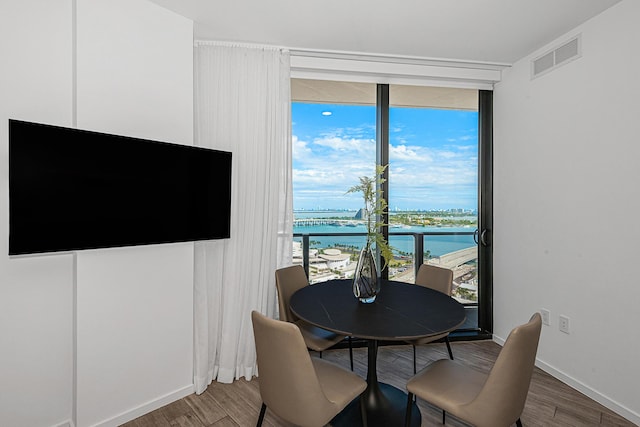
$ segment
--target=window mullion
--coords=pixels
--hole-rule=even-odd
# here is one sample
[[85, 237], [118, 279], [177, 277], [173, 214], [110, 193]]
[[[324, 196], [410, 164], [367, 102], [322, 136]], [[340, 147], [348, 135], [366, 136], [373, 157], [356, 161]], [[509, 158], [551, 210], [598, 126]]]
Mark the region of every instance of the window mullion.
[[[389, 162], [389, 84], [377, 84], [376, 109], [376, 163], [381, 166], [388, 166]], [[378, 189], [381, 198], [387, 202], [386, 207], [379, 218], [376, 219], [383, 224], [380, 231], [386, 241], [389, 242], [388, 215], [388, 209], [389, 169], [386, 167], [383, 173], [383, 182]], [[388, 280], [388, 266], [381, 271], [381, 277]], [[383, 265], [379, 251], [377, 251], [377, 257], [378, 265]]]

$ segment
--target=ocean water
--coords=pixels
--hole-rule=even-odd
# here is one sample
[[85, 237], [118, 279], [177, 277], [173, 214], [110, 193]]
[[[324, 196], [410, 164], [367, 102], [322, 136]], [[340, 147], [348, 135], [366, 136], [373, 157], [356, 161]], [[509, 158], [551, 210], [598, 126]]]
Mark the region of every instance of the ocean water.
[[[430, 256], [440, 256], [444, 254], [471, 247], [476, 246], [473, 237], [474, 228], [468, 227], [439, 227], [415, 226], [411, 227], [390, 227], [390, 245], [397, 251], [413, 254], [414, 250], [414, 236], [393, 236], [393, 232], [426, 233], [438, 233], [424, 236], [424, 251], [430, 251]], [[328, 225], [314, 225], [312, 226], [294, 226], [293, 233], [308, 234], [312, 248], [327, 248], [337, 244], [343, 246], [354, 246], [361, 248], [365, 242], [365, 236], [317, 236], [313, 234], [332, 233], [366, 233], [365, 225], [348, 226]], [[459, 232], [470, 233], [467, 235], [446, 235], [452, 232]], [[301, 241], [302, 237], [293, 237], [297, 241]], [[335, 213], [324, 217], [338, 216]], [[321, 218], [316, 214], [313, 218]], [[296, 218], [300, 218], [296, 212]]]

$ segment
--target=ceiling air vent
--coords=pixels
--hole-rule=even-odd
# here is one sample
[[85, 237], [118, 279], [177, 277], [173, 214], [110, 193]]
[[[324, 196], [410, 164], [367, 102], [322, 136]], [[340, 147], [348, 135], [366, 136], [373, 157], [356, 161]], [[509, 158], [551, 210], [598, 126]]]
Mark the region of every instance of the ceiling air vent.
[[540, 76], [560, 66], [578, 58], [581, 56], [581, 36], [578, 35], [562, 45], [547, 52], [531, 61], [531, 71], [532, 79]]

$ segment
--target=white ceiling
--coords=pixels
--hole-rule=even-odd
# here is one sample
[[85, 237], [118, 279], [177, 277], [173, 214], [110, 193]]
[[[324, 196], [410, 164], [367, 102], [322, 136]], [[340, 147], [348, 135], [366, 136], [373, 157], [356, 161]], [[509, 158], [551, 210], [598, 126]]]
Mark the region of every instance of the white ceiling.
[[295, 49], [374, 54], [407, 57], [430, 58], [510, 64], [548, 43], [620, 1], [616, 0], [321, 0], [150, 0], [157, 4], [193, 20], [195, 24], [195, 40], [231, 41], [281, 46]]

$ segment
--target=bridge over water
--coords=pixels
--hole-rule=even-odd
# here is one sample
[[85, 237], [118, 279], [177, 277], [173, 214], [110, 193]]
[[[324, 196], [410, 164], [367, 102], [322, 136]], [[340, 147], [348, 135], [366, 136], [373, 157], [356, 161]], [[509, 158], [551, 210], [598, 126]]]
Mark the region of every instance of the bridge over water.
[[321, 218], [300, 218], [298, 219], [294, 219], [293, 224], [295, 226], [307, 226], [326, 225], [349, 226], [355, 226], [364, 222], [350, 219], [343, 219]]

